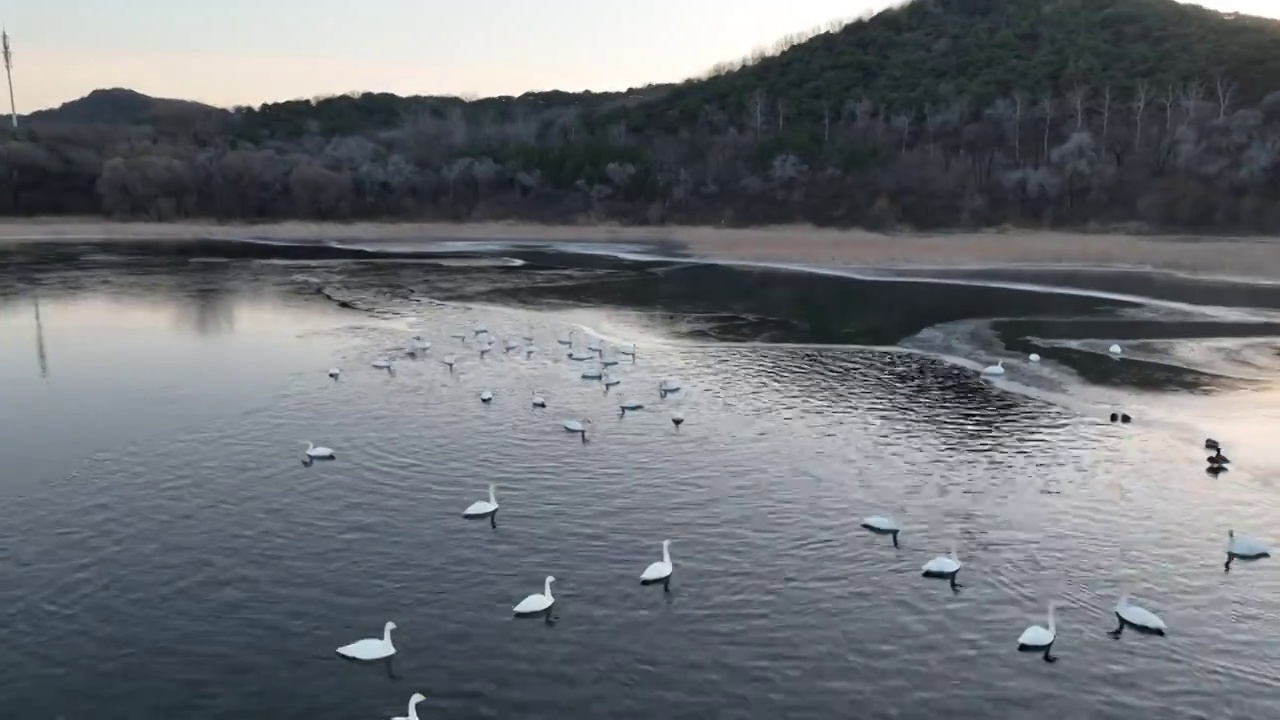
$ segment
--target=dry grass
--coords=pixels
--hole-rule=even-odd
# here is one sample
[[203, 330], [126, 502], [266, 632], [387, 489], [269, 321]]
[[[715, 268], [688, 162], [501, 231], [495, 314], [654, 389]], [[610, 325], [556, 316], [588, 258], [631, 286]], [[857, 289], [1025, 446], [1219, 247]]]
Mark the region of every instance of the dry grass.
[[397, 241], [494, 240], [541, 242], [675, 242], [694, 254], [731, 259], [818, 264], [884, 266], [945, 266], [1031, 264], [1143, 267], [1200, 274], [1280, 279], [1280, 240], [1269, 238], [1201, 238], [1005, 230], [975, 233], [935, 234], [880, 234], [863, 231], [822, 229], [806, 226], [783, 226], [749, 229], [727, 229], [696, 227], [663, 227], [641, 228], [610, 225], [549, 226], [515, 223], [328, 223], [288, 222], [265, 224], [170, 223], [118, 223], [99, 220], [33, 219], [0, 222], [0, 242], [49, 241], [92, 238], [144, 240], [218, 238], [294, 241], [321, 240]]

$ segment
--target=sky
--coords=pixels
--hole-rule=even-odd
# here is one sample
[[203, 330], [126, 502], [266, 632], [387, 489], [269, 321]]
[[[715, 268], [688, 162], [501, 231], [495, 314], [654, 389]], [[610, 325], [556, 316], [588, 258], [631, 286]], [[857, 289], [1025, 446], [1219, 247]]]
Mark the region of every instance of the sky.
[[[411, 94], [497, 95], [549, 89], [616, 90], [696, 76], [719, 62], [739, 58], [786, 35], [898, 4], [892, 0], [544, 0], [207, 0], [188, 5], [170, 0], [10, 0], [0, 16], [11, 37], [18, 113], [54, 106], [102, 87], [126, 87], [154, 96], [193, 99], [224, 107], [369, 90]], [[1201, 0], [1200, 4], [1217, 9], [1280, 18], [1280, 0]]]

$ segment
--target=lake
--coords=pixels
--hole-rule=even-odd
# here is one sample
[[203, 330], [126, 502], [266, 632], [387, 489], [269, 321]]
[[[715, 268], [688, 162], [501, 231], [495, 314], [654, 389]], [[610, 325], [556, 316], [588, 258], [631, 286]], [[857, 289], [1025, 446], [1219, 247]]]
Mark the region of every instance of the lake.
[[[0, 248], [0, 609], [0, 707], [21, 718], [347, 719], [399, 717], [415, 691], [425, 718], [1014, 718], [1280, 718], [1280, 570], [1272, 559], [1223, 567], [1228, 530], [1274, 541], [1280, 513], [1280, 287], [1129, 271], [1050, 268], [929, 270], [775, 268], [701, 262], [656, 248], [487, 246], [290, 245], [210, 243], [61, 243]], [[637, 353], [611, 369], [622, 382], [607, 392], [558, 341], [573, 330], [575, 345], [636, 343]], [[1124, 590], [1170, 625], [1167, 636], [1109, 635]], [[396, 621], [394, 662], [359, 664], [338, 658], [334, 648], [379, 633], [386, 620]], [[1044, 621], [1048, 601], [1058, 601], [1055, 664], [1016, 649], [1019, 633]], [[511, 608], [555, 575], [551, 619], [513, 619]], [[921, 576], [921, 565], [957, 545], [962, 589]], [[637, 581], [669, 537], [675, 570], [669, 589]], [[1217, 437], [1235, 463], [1217, 478], [1204, 473], [1204, 437]], [[901, 523], [900, 545], [858, 527], [864, 516], [888, 514]], [[497, 484], [497, 527], [460, 515]], [[306, 440], [335, 449], [335, 462], [301, 463]], [[569, 419], [592, 419], [586, 443], [561, 427]], [[475, 348], [477, 323], [496, 340], [484, 358]], [[413, 334], [433, 343], [423, 358], [406, 356]], [[990, 380], [977, 371], [1003, 358], [1008, 373]], [[535, 353], [503, 348], [532, 335]], [[682, 391], [660, 397], [660, 381], [678, 381]], [[645, 409], [619, 414], [620, 400], [642, 401]], [[1109, 423], [1110, 412], [1132, 413], [1133, 424]], [[393, 372], [370, 367], [382, 355], [394, 360]]]

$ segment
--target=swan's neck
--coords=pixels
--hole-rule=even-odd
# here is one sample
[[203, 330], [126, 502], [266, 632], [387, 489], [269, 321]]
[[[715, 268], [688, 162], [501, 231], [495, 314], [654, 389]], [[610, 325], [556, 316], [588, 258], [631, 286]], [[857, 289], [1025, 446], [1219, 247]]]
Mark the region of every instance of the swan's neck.
[[307, 442], [307, 450], [308, 452], [315, 448], [312, 442]]
[[551, 588], [552, 584], [550, 580], [546, 580], [544, 586], [544, 595], [549, 601], [553, 599]]
[[489, 490], [489, 501], [491, 505], [496, 505], [495, 488], [493, 485], [490, 485]]
[[669, 546], [666, 544], [664, 544], [663, 549], [663, 562], [669, 565], [671, 564], [671, 559], [669, 551]]
[[421, 701], [415, 698], [414, 700], [411, 700], [408, 706], [408, 720], [420, 720], [420, 719], [416, 711], [416, 705]]
[[384, 629], [383, 643], [391, 644], [391, 633], [393, 628], [389, 624]]
[[953, 561], [959, 562], [958, 559], [956, 544], [952, 544], [950, 551], [950, 556]]
[[1054, 606], [1050, 605], [1048, 612], [1048, 630], [1050, 634], [1055, 634], [1055, 619]]

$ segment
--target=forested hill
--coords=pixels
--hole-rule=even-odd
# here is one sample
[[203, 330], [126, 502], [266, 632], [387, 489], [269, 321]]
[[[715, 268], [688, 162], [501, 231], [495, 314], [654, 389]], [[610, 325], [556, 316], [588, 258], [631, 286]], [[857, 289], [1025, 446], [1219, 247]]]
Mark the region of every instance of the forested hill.
[[746, 224], [795, 221], [879, 227], [968, 227], [1010, 223], [1039, 226], [1137, 222], [1152, 228], [1280, 232], [1280, 23], [1160, 0], [919, 0], [779, 48], [774, 53], [724, 65], [702, 79], [612, 93], [547, 92], [472, 101], [369, 93], [226, 110], [113, 90], [25, 118], [19, 133], [0, 144], [0, 212], [16, 214], [101, 212], [121, 217], [507, 218]]

